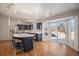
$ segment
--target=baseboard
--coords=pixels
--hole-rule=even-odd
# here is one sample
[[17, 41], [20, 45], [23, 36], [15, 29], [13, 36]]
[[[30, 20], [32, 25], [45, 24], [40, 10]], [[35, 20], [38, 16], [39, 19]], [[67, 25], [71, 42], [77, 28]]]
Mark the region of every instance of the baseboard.
[[78, 51], [71, 47], [67, 45], [66, 46], [70, 48], [76, 52], [78, 52], [79, 54], [79, 51]]
[[5, 42], [10, 41], [12, 40], [0, 40], [0, 42]]

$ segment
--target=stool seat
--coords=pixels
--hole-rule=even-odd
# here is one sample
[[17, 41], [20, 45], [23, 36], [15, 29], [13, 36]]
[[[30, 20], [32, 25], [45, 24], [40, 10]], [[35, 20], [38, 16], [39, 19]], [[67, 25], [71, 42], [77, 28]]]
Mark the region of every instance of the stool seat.
[[16, 39], [15, 42], [22, 42], [22, 40], [18, 39]]

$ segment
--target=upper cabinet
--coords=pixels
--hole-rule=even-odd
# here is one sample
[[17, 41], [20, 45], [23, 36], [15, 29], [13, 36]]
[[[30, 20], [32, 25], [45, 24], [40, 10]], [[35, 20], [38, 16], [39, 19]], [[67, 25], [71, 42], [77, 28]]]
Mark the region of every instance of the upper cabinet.
[[30, 25], [21, 24], [17, 24], [18, 30], [32, 30], [33, 29], [33, 25], [32, 24]]
[[42, 23], [37, 23], [37, 29], [42, 30]]

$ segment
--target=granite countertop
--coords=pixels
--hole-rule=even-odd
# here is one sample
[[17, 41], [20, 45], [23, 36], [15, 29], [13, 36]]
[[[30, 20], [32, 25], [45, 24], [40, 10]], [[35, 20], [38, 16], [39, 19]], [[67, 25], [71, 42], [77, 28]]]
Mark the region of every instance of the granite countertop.
[[25, 37], [32, 37], [36, 35], [32, 34], [13, 34], [14, 37], [22, 37], [20, 38]]
[[36, 31], [30, 30], [26, 31], [28, 30], [24, 31], [18, 31], [20, 32], [31, 33], [41, 34], [42, 32], [43, 31], [34, 30]]

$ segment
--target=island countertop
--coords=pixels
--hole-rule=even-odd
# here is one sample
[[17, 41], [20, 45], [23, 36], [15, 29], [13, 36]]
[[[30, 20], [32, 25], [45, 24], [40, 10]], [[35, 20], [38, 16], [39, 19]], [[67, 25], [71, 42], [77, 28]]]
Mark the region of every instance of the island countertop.
[[32, 37], [36, 35], [33, 34], [12, 34], [12, 36], [21, 38], [24, 37]]
[[39, 31], [35, 30], [37, 31], [29, 30], [28, 31], [26, 30], [24, 31], [17, 31], [20, 32], [30, 33], [41, 34], [42, 32], [43, 31]]

